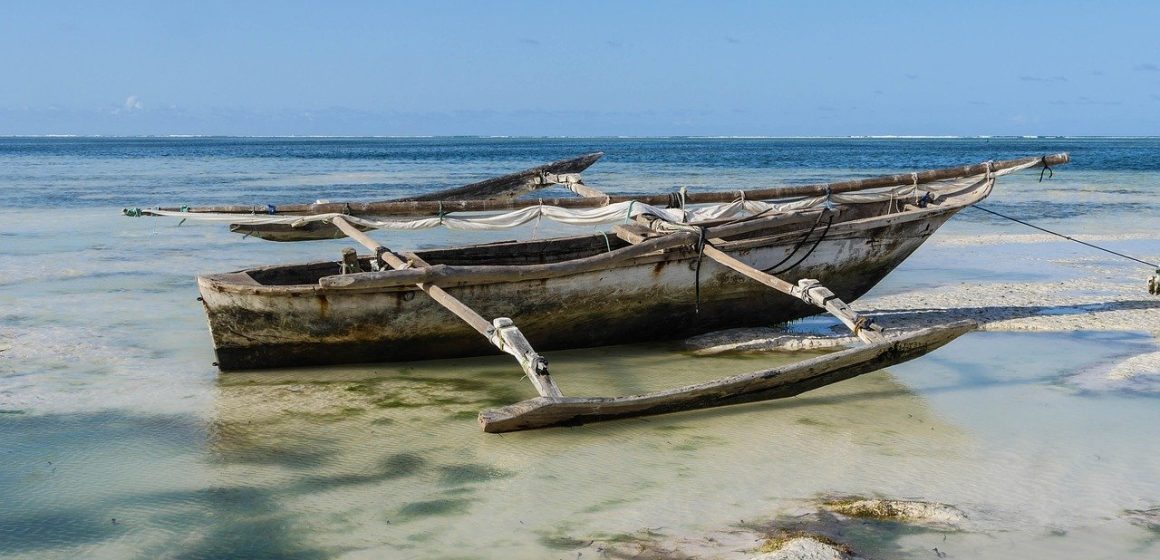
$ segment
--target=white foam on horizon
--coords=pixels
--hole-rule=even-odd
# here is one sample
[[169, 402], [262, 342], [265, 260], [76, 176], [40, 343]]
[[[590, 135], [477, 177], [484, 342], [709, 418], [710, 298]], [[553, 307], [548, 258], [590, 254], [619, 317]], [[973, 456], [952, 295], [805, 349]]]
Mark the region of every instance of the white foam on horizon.
[[486, 139], [597, 139], [604, 138], [627, 139], [768, 139], [772, 140], [819, 139], [932, 139], [1008, 139], [1012, 140], [1031, 139], [1061, 139], [1065, 140], [1084, 139], [1160, 139], [1160, 135], [995, 135], [988, 134], [972, 135], [893, 135], [889, 134], [849, 135], [626, 135], [606, 134], [584, 135], [459, 135], [455, 134], [417, 135], [350, 135], [336, 134], [332, 135], [310, 134], [273, 135], [203, 134], [168, 133], [135, 135], [63, 133], [55, 134], [0, 134], [0, 138], [102, 138], [125, 139], [164, 138], [190, 138], [297, 139], [303, 138], [336, 139], [446, 139], [463, 138]]

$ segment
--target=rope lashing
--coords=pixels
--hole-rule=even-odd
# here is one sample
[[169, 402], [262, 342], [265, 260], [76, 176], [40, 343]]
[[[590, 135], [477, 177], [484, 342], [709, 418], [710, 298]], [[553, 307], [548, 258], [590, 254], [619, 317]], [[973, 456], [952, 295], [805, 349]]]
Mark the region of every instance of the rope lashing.
[[[834, 215], [831, 213], [828, 218], [823, 230], [816, 240], [807, 252], [799, 258], [796, 262], [782, 270], [771, 272], [771, 274], [780, 274], [791, 270], [799, 266], [807, 259], [808, 259], [826, 237], [830, 228], [834, 221]], [[802, 239], [808, 239], [808, 235], [807, 237]]]
[[872, 329], [874, 325], [873, 319], [867, 316], [859, 315], [855, 321], [853, 331], [854, 335], [858, 336], [861, 331], [865, 329]]
[[1047, 173], [1049, 179], [1053, 177], [1053, 171], [1049, 165], [1048, 165], [1046, 156], [1041, 159], [1041, 163], [1043, 167], [1040, 174], [1039, 178], [1039, 182], [1042, 182], [1044, 177], [1044, 173]]
[[505, 343], [503, 337], [499, 335], [500, 327], [494, 326], [486, 330], [486, 335], [500, 351], [505, 351]]
[[538, 233], [541, 222], [544, 214], [543, 207], [544, 207], [542, 198], [540, 198], [535, 217], [535, 221], [533, 225], [532, 239], [538, 239]]
[[530, 349], [521, 353], [521, 347], [526, 347], [526, 341], [511, 319], [506, 317], [499, 317], [493, 320], [492, 325], [486, 332], [488, 339], [500, 350], [513, 356], [519, 361], [525, 372], [529, 371], [539, 376], [548, 376], [548, 360]]
[[381, 270], [386, 270], [391, 268], [383, 256], [385, 254], [388, 252], [387, 247], [379, 246], [375, 251], [375, 256], [376, 260], [379, 264]]
[[625, 214], [624, 223], [628, 224], [632, 216], [632, 211], [636, 201], [630, 201]]
[[[832, 212], [829, 209], [823, 208], [812, 226], [806, 233], [795, 245], [789, 254], [777, 263], [763, 270], [763, 272], [775, 275], [789, 271], [801, 264], [807, 258], [808, 258], [825, 237], [834, 220]], [[795, 256], [799, 250], [803, 247], [813, 233], [815, 232], [823, 217], [828, 217], [828, 220], [824, 230], [807, 253], [801, 257], [798, 261], [782, 270], [777, 270], [783, 265]]]
[[601, 229], [598, 233], [602, 235], [606, 245], [607, 252], [611, 252], [612, 250], [610, 244], [609, 238], [606, 232], [602, 230]]
[[929, 203], [933, 202], [933, 195], [929, 192], [924, 193], [922, 197], [916, 200], [916, 205], [920, 208], [925, 208]]

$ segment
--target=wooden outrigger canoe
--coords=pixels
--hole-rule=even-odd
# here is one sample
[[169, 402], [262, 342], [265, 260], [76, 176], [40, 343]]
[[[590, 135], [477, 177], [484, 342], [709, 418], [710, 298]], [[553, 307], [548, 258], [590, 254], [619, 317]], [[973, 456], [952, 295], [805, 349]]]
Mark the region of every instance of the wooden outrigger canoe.
[[[837, 183], [739, 191], [634, 197], [609, 196], [583, 185], [577, 176], [540, 176], [539, 182], [564, 183], [584, 197], [531, 201], [514, 198], [449, 201], [412, 200], [354, 204], [319, 203], [278, 208], [280, 212], [315, 220], [291, 224], [287, 230], [322, 222], [375, 252], [359, 258], [349, 249], [342, 260], [266, 267], [198, 277], [220, 368], [226, 370], [457, 357], [493, 353], [498, 349], [514, 356], [541, 396], [479, 415], [484, 430], [493, 432], [582, 423], [781, 398], [921, 356], [975, 327], [970, 321], [893, 335], [846, 305], [868, 291], [958, 211], [988, 196], [998, 175], [1016, 170], [1067, 163], [1066, 153]], [[835, 315], [866, 344], [796, 364], [672, 390], [628, 397], [565, 398], [537, 350], [586, 347], [686, 336], [722, 328], [783, 323], [825, 311]], [[434, 204], [442, 211], [499, 210], [550, 206], [559, 208], [608, 207], [627, 202], [626, 219], [609, 233], [396, 253], [370, 238], [363, 230], [391, 223], [370, 221], [367, 216], [422, 215]], [[749, 216], [688, 221], [683, 205], [731, 201], [752, 210]], [[186, 208], [182, 215], [247, 213], [237, 207]], [[812, 196], [777, 206], [752, 201]], [[681, 210], [662, 210], [648, 205], [679, 200]]]

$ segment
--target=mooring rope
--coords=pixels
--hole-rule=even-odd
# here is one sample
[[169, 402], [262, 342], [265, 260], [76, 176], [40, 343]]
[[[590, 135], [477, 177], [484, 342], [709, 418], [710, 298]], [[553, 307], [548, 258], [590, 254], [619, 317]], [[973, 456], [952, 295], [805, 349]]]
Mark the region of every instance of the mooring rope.
[[1044, 173], [1047, 173], [1048, 180], [1053, 177], [1054, 173], [1050, 166], [1048, 165], [1046, 156], [1041, 160], [1043, 168], [1041, 171], [1039, 178], [1039, 182], [1042, 182], [1044, 178]]
[[1032, 228], [1071, 241], [1108, 253], [1127, 259], [1155, 268], [1160, 269], [1160, 264], [1152, 263], [1102, 247], [1076, 239], [1071, 237], [1021, 220], [983, 207], [976, 204], [971, 207], [994, 215]]

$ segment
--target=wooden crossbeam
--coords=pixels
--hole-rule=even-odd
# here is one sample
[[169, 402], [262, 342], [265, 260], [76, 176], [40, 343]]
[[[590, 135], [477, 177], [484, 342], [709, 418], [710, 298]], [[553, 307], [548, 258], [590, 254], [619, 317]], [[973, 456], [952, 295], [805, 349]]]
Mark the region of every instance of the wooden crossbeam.
[[[516, 358], [524, 372], [542, 397], [561, 397], [562, 393], [550, 375], [547, 361], [535, 351], [524, 336], [509, 318], [497, 318], [490, 322], [439, 286], [417, 282], [418, 287], [433, 299], [486, 337], [494, 346]], [[398, 270], [413, 267], [427, 267], [427, 263], [413, 254], [409, 263], [368, 236], [342, 217], [336, 217], [331, 222], [348, 236], [375, 253], [382, 262], [393, 269]]]
[[[752, 279], [783, 293], [794, 297], [825, 310], [836, 317], [852, 331], [860, 339], [868, 344], [876, 343], [884, 341], [881, 327], [856, 312], [819, 282], [812, 279], [803, 279], [796, 285], [751, 266], [739, 260], [709, 244], [704, 244], [703, 254], [716, 262]], [[669, 234], [652, 231], [642, 223], [620, 225], [613, 228], [618, 237], [634, 245]], [[649, 218], [644, 216], [643, 220], [647, 222]]]

